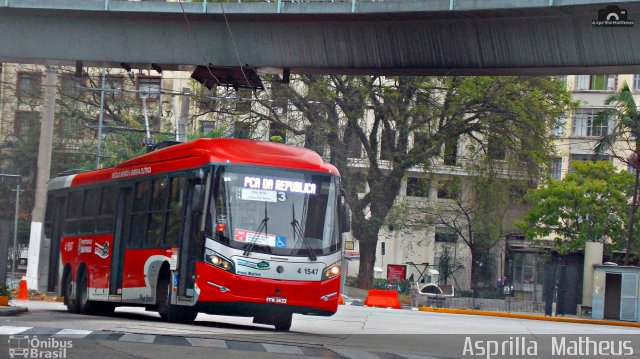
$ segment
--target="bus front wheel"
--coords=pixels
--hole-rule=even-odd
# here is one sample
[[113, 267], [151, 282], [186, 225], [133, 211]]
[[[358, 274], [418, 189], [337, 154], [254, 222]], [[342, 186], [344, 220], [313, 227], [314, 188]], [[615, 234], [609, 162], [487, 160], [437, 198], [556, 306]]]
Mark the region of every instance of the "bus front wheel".
[[73, 294], [73, 283], [70, 272], [65, 278], [64, 285], [64, 303], [67, 307], [67, 311], [71, 313], [78, 313], [78, 305], [77, 298]]
[[158, 312], [161, 318], [169, 322], [176, 323], [191, 321], [195, 320], [198, 313], [194, 308], [178, 306], [171, 304], [171, 287], [169, 279], [165, 277], [158, 282], [157, 289], [157, 300]]

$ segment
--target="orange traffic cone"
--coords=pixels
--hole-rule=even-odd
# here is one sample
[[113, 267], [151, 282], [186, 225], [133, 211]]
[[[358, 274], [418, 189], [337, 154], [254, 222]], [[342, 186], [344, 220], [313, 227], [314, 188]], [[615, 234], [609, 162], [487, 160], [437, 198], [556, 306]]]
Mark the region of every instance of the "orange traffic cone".
[[339, 295], [339, 297], [338, 304], [340, 305], [344, 305], [345, 303], [344, 299], [343, 299], [342, 295]]
[[21, 281], [19, 285], [19, 288], [17, 298], [19, 300], [28, 300], [28, 295], [27, 282], [25, 276], [23, 276]]

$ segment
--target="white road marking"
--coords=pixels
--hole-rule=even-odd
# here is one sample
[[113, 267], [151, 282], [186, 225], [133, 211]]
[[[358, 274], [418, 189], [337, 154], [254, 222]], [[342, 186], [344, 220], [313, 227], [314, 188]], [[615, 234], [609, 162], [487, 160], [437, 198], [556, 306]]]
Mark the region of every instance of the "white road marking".
[[30, 329], [32, 329], [32, 327], [24, 327], [4, 326], [0, 326], [0, 335], [12, 335], [21, 333]]
[[79, 338], [83, 338], [92, 333], [94, 331], [88, 330], [67, 329], [63, 329], [57, 333], [52, 336], [57, 337], [62, 337]]

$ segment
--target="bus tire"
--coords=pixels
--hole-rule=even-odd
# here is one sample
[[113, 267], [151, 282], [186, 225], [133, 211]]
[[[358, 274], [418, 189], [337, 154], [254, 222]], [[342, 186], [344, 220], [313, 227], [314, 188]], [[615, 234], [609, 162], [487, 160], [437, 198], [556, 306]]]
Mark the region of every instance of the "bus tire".
[[195, 320], [198, 314], [195, 308], [174, 305], [170, 303], [171, 295], [171, 285], [168, 277], [165, 276], [160, 278], [157, 287], [157, 299], [158, 313], [163, 320], [173, 323], [181, 323]]
[[277, 313], [274, 319], [273, 325], [275, 326], [275, 330], [278, 331], [289, 331], [292, 323], [292, 313]]
[[78, 296], [77, 298], [78, 312], [82, 314], [95, 314], [96, 310], [96, 306], [94, 302], [89, 300], [88, 287], [88, 280], [85, 269], [81, 269], [80, 271], [78, 283]]
[[64, 278], [63, 283], [64, 287], [64, 304], [66, 305], [68, 313], [78, 313], [78, 304], [76, 296], [73, 295], [73, 282], [71, 272], [69, 269], [66, 274], [63, 278]]

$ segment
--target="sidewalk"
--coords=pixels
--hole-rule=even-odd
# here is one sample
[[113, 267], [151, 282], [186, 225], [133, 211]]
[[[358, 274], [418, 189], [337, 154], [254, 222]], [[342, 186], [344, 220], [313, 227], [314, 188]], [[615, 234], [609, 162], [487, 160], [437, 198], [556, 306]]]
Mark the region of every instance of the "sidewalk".
[[603, 320], [574, 317], [556, 317], [537, 315], [533, 314], [515, 313], [498, 312], [478, 310], [456, 309], [425, 307], [419, 307], [418, 310], [426, 312], [456, 314], [490, 316], [510, 318], [546, 321], [584, 324], [607, 325], [616, 326], [633, 327], [640, 328], [640, 323], [636, 322], [629, 322], [613, 320]]

